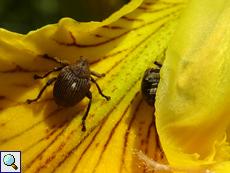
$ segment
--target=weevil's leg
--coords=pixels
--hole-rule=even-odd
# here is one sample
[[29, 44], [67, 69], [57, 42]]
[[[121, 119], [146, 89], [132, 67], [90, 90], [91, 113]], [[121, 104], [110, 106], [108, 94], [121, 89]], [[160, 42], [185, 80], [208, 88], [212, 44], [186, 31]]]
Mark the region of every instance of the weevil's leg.
[[91, 77], [91, 81], [96, 84], [98, 90], [100, 95], [103, 97], [105, 97], [107, 100], [108, 102], [110, 99], [110, 97], [109, 96], [105, 96], [102, 92], [99, 86], [95, 80], [95, 79]]
[[54, 77], [50, 79], [49, 79], [45, 86], [42, 88], [36, 99], [30, 100], [32, 99], [28, 99], [26, 102], [29, 104], [38, 100], [39, 99], [46, 88], [48, 86], [52, 84], [57, 78], [58, 77]]
[[82, 131], [85, 132], [86, 130], [85, 121], [87, 117], [91, 106], [92, 98], [92, 94], [89, 90], [89, 93], [85, 96], [87, 97], [91, 100], [89, 101], [87, 109], [82, 119], [82, 126], [83, 124]]
[[162, 66], [162, 64], [156, 61], [153, 63], [158, 66], [160, 69]]
[[65, 67], [55, 67], [55, 68], [47, 73], [43, 76], [34, 75], [33, 77], [35, 80], [38, 79], [42, 79], [46, 77], [53, 72], [56, 72], [61, 70]]
[[100, 74], [98, 72], [92, 71], [91, 70], [91, 75], [98, 77], [98, 78], [105, 77], [105, 74], [104, 73]]
[[56, 57], [49, 57], [48, 54], [44, 54], [43, 57], [44, 58], [52, 60], [64, 66], [68, 66], [69, 64], [69, 62], [65, 60], [60, 60]]

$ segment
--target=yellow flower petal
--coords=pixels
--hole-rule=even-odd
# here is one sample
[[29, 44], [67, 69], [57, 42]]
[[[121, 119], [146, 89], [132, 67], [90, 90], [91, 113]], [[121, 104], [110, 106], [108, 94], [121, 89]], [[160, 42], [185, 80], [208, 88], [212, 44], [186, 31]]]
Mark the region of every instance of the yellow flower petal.
[[[126, 6], [103, 22], [78, 23], [70, 18], [61, 19], [58, 24], [46, 26], [36, 31], [32, 31], [26, 35], [17, 34], [1, 29], [0, 52], [0, 99], [0, 150], [16, 150], [22, 151], [22, 172], [133, 172], [143, 172], [143, 168], [138, 168], [140, 161], [133, 153], [133, 149], [139, 149], [152, 158], [158, 160], [159, 148], [158, 139], [154, 124], [154, 109], [146, 104], [140, 94], [140, 83], [146, 67], [152, 67], [155, 59], [162, 60], [169, 40], [184, 6], [182, 2], [170, 1], [166, 2], [149, 0], [144, 1], [134, 0]], [[47, 88], [37, 103], [25, 104], [26, 100], [35, 98], [48, 79], [34, 80], [33, 75], [43, 75], [53, 68], [61, 65], [41, 57], [46, 53], [50, 56], [56, 56], [61, 59], [73, 62], [81, 56], [86, 57], [90, 62], [90, 69], [107, 75], [97, 80], [104, 94], [110, 96], [112, 100], [108, 101], [99, 95], [96, 87], [92, 84], [93, 102], [86, 122], [87, 132], [82, 132], [81, 120], [88, 102], [87, 98], [73, 108], [61, 109], [53, 102], [52, 87]], [[57, 76], [58, 72], [47, 77]]]
[[[161, 81], [159, 85], [156, 101], [156, 115], [157, 127], [163, 148], [170, 164], [174, 166], [183, 167], [203, 167], [218, 172], [230, 172], [230, 162], [228, 161], [230, 156], [230, 150], [229, 143], [227, 143], [225, 134], [230, 122], [229, 114], [230, 80], [229, 70], [230, 66], [229, 56], [230, 54], [230, 25], [229, 21], [230, 15], [230, 1], [203, 1], [191, 0], [182, 17], [180, 23], [172, 40], [169, 46], [165, 62], [161, 72]], [[226, 137], [229, 138], [229, 132]], [[223, 170], [220, 165], [224, 166]]]

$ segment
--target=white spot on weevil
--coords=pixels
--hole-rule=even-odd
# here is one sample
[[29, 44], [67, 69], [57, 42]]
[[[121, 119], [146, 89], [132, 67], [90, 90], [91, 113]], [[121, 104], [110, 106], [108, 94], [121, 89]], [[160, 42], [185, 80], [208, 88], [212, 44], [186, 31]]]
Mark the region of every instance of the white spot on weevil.
[[76, 84], [76, 82], [74, 82], [71, 87], [74, 88], [75, 88]]

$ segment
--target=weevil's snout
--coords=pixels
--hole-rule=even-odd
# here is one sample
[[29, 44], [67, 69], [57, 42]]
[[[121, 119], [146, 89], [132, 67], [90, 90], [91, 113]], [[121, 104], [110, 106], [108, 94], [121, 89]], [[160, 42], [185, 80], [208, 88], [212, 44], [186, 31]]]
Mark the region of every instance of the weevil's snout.
[[78, 77], [81, 78], [88, 78], [86, 79], [90, 78], [90, 73], [89, 64], [88, 60], [84, 58], [82, 56], [79, 58], [80, 59], [75, 61], [77, 62], [71, 65], [70, 66], [71, 71]]
[[82, 66], [88, 66], [89, 64], [88, 60], [86, 59], [82, 56], [80, 56], [79, 60], [76, 61], [79, 62], [80, 62]]
[[77, 59], [75, 63], [78, 67], [79, 68], [88, 68], [89, 67], [89, 63], [87, 59], [86, 59], [82, 56], [80, 56], [78, 60]]

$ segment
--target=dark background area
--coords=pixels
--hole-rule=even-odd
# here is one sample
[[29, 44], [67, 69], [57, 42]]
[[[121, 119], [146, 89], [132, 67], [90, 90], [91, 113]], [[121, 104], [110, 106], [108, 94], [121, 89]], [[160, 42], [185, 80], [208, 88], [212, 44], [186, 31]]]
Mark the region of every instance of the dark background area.
[[113, 13], [121, 8], [125, 4], [126, 4], [131, 0], [0, 0], [0, 27], [17, 33], [25, 34], [32, 30], [35, 30], [44, 26], [48, 24], [53, 24], [58, 22], [61, 18], [65, 17], [69, 17], [74, 19], [79, 22], [100, 21], [104, 20], [108, 17]]

